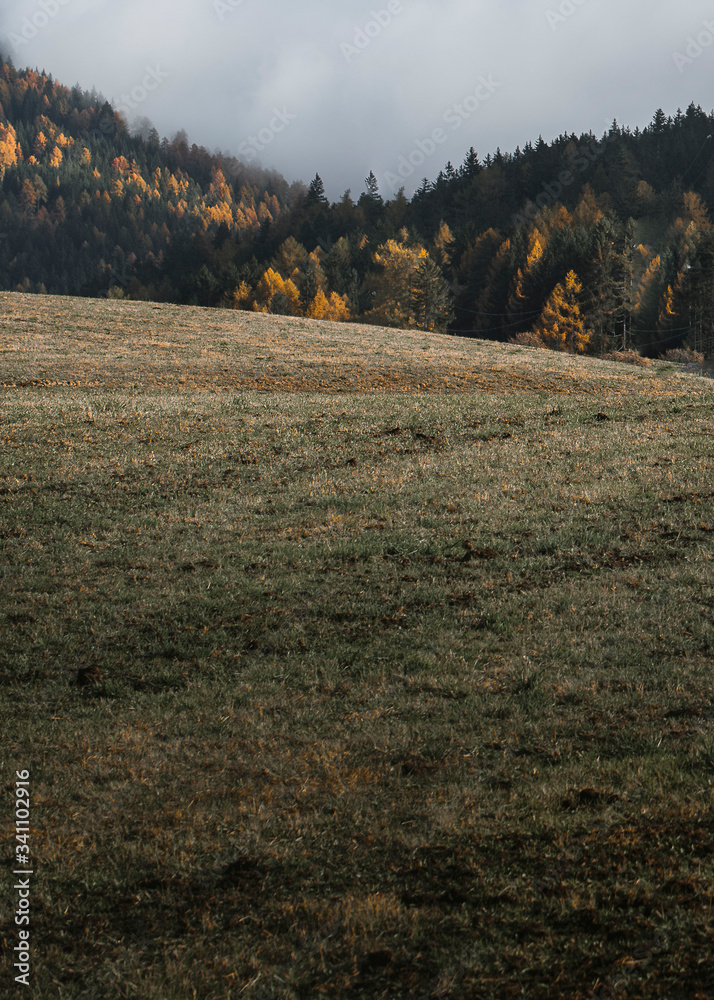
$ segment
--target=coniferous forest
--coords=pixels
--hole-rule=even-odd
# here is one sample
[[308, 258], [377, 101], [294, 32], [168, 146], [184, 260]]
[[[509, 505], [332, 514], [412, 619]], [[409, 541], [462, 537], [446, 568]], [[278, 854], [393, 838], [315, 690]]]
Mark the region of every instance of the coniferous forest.
[[660, 108], [643, 131], [613, 124], [605, 135], [564, 133], [549, 144], [541, 138], [509, 153], [467, 151], [460, 167], [448, 163], [433, 181], [425, 178], [411, 200], [401, 191], [386, 199], [373, 172], [356, 198], [347, 190], [338, 202], [329, 203], [319, 174], [307, 185], [191, 144], [184, 133], [162, 140], [147, 119], [129, 126], [100, 95], [61, 85], [44, 73], [0, 61], [0, 287], [7, 290], [164, 301], [420, 329], [597, 354], [631, 349], [652, 357], [681, 346], [711, 357], [714, 349], [714, 118], [694, 104], [670, 117]]

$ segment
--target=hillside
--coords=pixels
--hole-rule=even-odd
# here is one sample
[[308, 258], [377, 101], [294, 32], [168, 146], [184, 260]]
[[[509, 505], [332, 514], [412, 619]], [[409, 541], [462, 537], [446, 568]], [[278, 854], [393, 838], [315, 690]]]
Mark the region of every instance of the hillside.
[[330, 205], [318, 173], [307, 187], [189, 144], [185, 134], [162, 140], [147, 121], [132, 130], [101, 96], [62, 86], [43, 73], [0, 62], [0, 287], [10, 290], [124, 297], [453, 333], [501, 341], [519, 337], [554, 348], [597, 355], [616, 349], [638, 349], [652, 358], [683, 344], [710, 357], [714, 352], [714, 235], [710, 213], [714, 189], [714, 115], [693, 104], [672, 116], [659, 109], [644, 130], [613, 125], [604, 135], [564, 133], [550, 143], [530, 139], [511, 153], [467, 151], [460, 168], [448, 163], [433, 181], [426, 179], [410, 201], [399, 191], [385, 198], [372, 172], [356, 201], [349, 191]]
[[[368, 326], [195, 307], [0, 293], [1, 388], [58, 387], [99, 390], [199, 390], [224, 394], [234, 390], [258, 390], [263, 392], [380, 393], [543, 393], [553, 397], [583, 393], [616, 400], [646, 386], [675, 399], [682, 392], [683, 378], [676, 365], [660, 363], [656, 380], [650, 370], [525, 347]], [[688, 394], [702, 381], [685, 379]]]
[[143, 998], [433, 997], [554, 1000], [620, 993], [641, 1000], [704, 996], [714, 973], [710, 904], [714, 853], [711, 719], [714, 495], [711, 480], [714, 383], [663, 363], [641, 368], [549, 351], [406, 331], [190, 307], [5, 293], [0, 298], [0, 711], [6, 785], [27, 769], [32, 833], [19, 843], [31, 859], [31, 975], [36, 995], [69, 1000]]
[[149, 122], [131, 132], [123, 118], [98, 94], [64, 86], [38, 70], [18, 70], [0, 58], [0, 272], [0, 287], [55, 293], [94, 293], [127, 288], [136, 266], [153, 264], [160, 268], [170, 247], [188, 242], [198, 235], [211, 240], [221, 229], [239, 242], [279, 215], [294, 195], [283, 178], [246, 165], [233, 158], [212, 155], [195, 145], [189, 147], [185, 133], [162, 141]]

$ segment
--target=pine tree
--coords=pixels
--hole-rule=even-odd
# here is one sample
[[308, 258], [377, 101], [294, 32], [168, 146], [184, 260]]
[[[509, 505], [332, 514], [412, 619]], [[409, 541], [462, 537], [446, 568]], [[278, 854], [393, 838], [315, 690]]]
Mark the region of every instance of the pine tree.
[[587, 290], [584, 303], [584, 309], [592, 329], [592, 348], [599, 353], [612, 349], [615, 343], [616, 319], [623, 314], [625, 286], [622, 277], [622, 263], [617, 257], [624, 249], [623, 230], [612, 217], [604, 217], [595, 224], [590, 233], [590, 245], [584, 278]]
[[341, 236], [327, 254], [323, 262], [323, 268], [327, 280], [328, 286], [341, 296], [345, 296], [350, 303], [352, 309], [356, 310], [358, 301], [360, 280], [359, 275], [354, 265], [352, 249], [348, 240]]
[[[509, 289], [513, 272], [513, 255], [511, 239], [505, 239], [497, 248], [490, 262], [474, 308], [472, 307], [475, 332], [490, 339], [506, 339], [513, 331], [508, 322], [507, 308]], [[492, 230], [483, 235], [488, 237]]]
[[468, 180], [475, 176], [481, 169], [477, 153], [472, 145], [469, 150], [459, 172], [461, 176], [466, 180]]
[[383, 201], [379, 192], [379, 187], [377, 179], [373, 171], [371, 169], [368, 176], [365, 180], [366, 195], [375, 202], [381, 205]]
[[326, 196], [323, 181], [317, 173], [310, 184], [306, 199], [306, 205], [328, 205], [328, 200]]
[[454, 316], [452, 301], [448, 285], [439, 268], [429, 256], [421, 258], [414, 274], [411, 294], [415, 323], [418, 329], [444, 333]]
[[697, 236], [688, 255], [687, 262], [680, 274], [672, 296], [670, 314], [683, 325], [687, 324], [689, 328], [686, 340], [689, 347], [708, 356], [714, 353], [714, 234], [710, 228]]

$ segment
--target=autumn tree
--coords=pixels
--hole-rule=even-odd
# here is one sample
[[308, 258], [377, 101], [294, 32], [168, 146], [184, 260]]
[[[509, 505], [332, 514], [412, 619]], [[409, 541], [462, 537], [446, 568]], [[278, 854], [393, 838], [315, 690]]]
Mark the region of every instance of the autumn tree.
[[442, 269], [443, 273], [450, 273], [453, 267], [455, 252], [455, 243], [453, 234], [447, 223], [442, 220], [433, 241], [431, 256]]
[[527, 326], [525, 319], [534, 311], [534, 303], [540, 292], [540, 277], [541, 263], [547, 244], [547, 236], [539, 230], [538, 226], [533, 226], [528, 236], [528, 247], [525, 261], [517, 270], [512, 281], [508, 301], [508, 313], [514, 324]]
[[228, 303], [231, 308], [242, 310], [250, 310], [254, 301], [253, 293], [249, 284], [243, 279], [229, 297]]
[[329, 299], [322, 290], [318, 291], [305, 314], [310, 318], [333, 321], [346, 322], [351, 319], [349, 304], [346, 296], [341, 296], [334, 292], [330, 293]]
[[408, 246], [405, 241], [409, 238], [405, 232], [401, 232], [402, 242], [391, 239], [379, 246], [372, 259], [378, 269], [372, 280], [373, 306], [365, 315], [366, 321], [382, 325], [406, 328], [415, 325], [417, 321], [415, 304], [413, 295], [420, 263], [429, 255], [422, 245]]
[[547, 300], [540, 318], [534, 327], [534, 333], [539, 336], [545, 345], [554, 349], [574, 353], [583, 353], [590, 343], [591, 331], [586, 329], [578, 301], [583, 287], [572, 269], [566, 276], [564, 282], [556, 285]]
[[582, 190], [579, 202], [573, 214], [574, 223], [579, 226], [592, 227], [603, 217], [603, 213], [597, 202], [595, 195], [590, 184], [586, 183]]
[[2, 181], [7, 168], [16, 165], [18, 161], [17, 148], [18, 147], [17, 136], [12, 124], [4, 125], [0, 122], [0, 181]]
[[639, 342], [644, 343], [655, 339], [658, 320], [667, 286], [667, 270], [660, 254], [656, 254], [648, 263], [637, 285], [633, 313], [635, 336]]
[[296, 316], [301, 314], [299, 291], [291, 279], [284, 280], [280, 274], [269, 267], [260, 279], [255, 292], [254, 310], [260, 312]]

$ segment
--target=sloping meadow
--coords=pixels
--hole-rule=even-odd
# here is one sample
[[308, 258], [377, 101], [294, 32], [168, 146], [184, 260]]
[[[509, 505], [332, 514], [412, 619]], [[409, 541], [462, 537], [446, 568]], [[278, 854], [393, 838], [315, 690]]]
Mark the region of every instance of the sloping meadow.
[[[29, 769], [32, 827], [31, 965], [35, 996], [64, 998], [561, 997], [714, 997], [712, 894], [714, 740], [712, 694], [713, 383], [662, 364], [640, 368], [519, 347], [368, 327], [160, 305], [6, 295], [0, 296], [0, 664], [3, 779], [2, 832], [12, 841], [14, 771]], [[6, 934], [1, 976], [12, 986], [13, 929]]]

